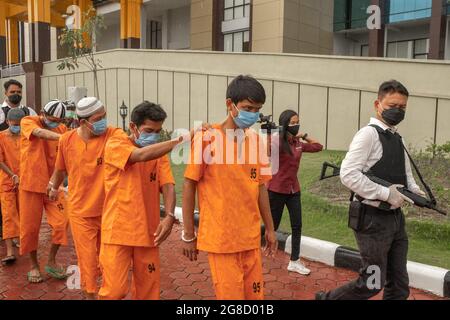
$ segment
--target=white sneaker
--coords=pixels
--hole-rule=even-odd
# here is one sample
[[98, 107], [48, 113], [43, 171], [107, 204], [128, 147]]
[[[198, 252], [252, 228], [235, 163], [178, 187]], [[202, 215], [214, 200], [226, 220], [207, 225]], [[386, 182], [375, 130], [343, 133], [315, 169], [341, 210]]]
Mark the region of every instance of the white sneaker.
[[312, 272], [302, 264], [300, 260], [296, 260], [298, 261], [290, 261], [287, 269], [292, 272], [296, 272], [303, 275], [308, 275]]

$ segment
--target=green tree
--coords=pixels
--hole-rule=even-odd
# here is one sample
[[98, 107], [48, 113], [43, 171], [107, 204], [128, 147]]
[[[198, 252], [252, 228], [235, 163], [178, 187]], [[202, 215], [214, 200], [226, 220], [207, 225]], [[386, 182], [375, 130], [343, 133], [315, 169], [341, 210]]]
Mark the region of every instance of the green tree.
[[80, 66], [78, 65], [83, 65], [93, 72], [94, 78], [94, 95], [98, 96], [99, 92], [98, 83], [98, 70], [103, 68], [102, 61], [95, 56], [97, 45], [97, 40], [104, 29], [106, 29], [103, 16], [96, 14], [96, 10], [91, 7], [87, 12], [83, 13], [84, 21], [80, 28], [72, 28], [66, 26], [59, 38], [60, 44], [67, 51], [67, 55], [58, 66], [58, 70], [74, 70]]

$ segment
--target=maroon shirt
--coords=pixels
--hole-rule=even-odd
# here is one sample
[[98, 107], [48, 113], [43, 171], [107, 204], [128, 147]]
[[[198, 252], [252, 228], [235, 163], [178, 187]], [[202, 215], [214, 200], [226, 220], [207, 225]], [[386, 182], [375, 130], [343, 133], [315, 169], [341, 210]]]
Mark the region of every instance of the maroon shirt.
[[286, 152], [280, 147], [279, 162], [279, 169], [277, 174], [273, 175], [272, 179], [269, 183], [268, 190], [273, 192], [285, 194], [292, 194], [300, 192], [300, 185], [297, 174], [300, 164], [301, 157], [303, 152], [315, 153], [323, 150], [323, 146], [318, 143], [305, 143], [293, 138], [290, 142], [290, 146], [292, 151], [292, 155]]

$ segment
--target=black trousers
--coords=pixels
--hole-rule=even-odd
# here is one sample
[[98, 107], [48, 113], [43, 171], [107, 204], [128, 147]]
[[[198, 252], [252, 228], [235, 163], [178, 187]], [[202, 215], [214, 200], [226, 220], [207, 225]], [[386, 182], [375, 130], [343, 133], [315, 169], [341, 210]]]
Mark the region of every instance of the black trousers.
[[296, 262], [299, 258], [300, 254], [300, 246], [302, 226], [301, 192], [293, 194], [283, 194], [269, 191], [269, 196], [271, 211], [275, 229], [277, 231], [279, 227], [284, 209], [285, 206], [287, 206], [289, 213], [291, 225], [292, 233], [292, 245], [291, 260]]
[[[406, 300], [409, 296], [409, 280], [407, 270], [408, 237], [405, 228], [405, 218], [401, 210], [389, 211], [384, 211], [370, 206], [366, 206], [366, 212], [361, 231], [355, 232], [355, 235], [362, 259], [362, 268], [360, 271], [359, 278], [350, 282], [345, 285], [327, 293], [326, 299], [335, 300], [363, 300], [368, 299], [376, 295], [384, 288], [383, 300]], [[374, 270], [379, 270], [379, 278]], [[380, 286], [374, 286], [377, 280]]]

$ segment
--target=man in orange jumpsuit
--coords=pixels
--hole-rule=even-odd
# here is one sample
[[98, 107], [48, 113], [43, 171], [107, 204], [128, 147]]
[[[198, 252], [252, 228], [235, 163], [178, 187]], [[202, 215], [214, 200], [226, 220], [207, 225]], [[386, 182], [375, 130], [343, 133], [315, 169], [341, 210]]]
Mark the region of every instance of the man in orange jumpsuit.
[[[213, 125], [213, 129], [206, 133], [198, 132], [194, 138], [191, 150], [191, 162], [186, 166], [183, 194], [183, 218], [184, 230], [182, 235], [184, 255], [193, 260], [197, 259], [198, 250], [207, 252], [215, 291], [217, 299], [250, 300], [264, 299], [263, 284], [260, 224], [262, 219], [265, 225], [266, 254], [273, 256], [278, 248], [270, 208], [268, 194], [265, 184], [271, 177], [269, 170], [263, 171], [264, 167], [270, 169], [266, 158], [267, 154], [263, 145], [259, 143], [260, 136], [250, 128], [259, 118], [259, 112], [266, 99], [264, 88], [259, 82], [249, 76], [239, 76], [230, 83], [227, 92], [227, 101], [228, 117], [220, 124]], [[194, 231], [194, 221], [195, 195], [198, 189], [200, 220], [198, 239]]]
[[31, 271], [27, 274], [29, 282], [36, 283], [42, 281], [37, 255], [38, 243], [43, 211], [45, 209], [47, 220], [52, 229], [52, 243], [45, 271], [52, 277], [63, 280], [66, 276], [65, 269], [56, 264], [56, 255], [60, 245], [67, 245], [67, 218], [65, 212], [65, 203], [63, 191], [58, 194], [58, 201], [50, 201], [46, 194], [49, 187], [49, 181], [54, 169], [59, 139], [67, 130], [62, 123], [65, 117], [65, 106], [61, 101], [53, 100], [46, 104], [40, 116], [31, 116], [23, 118], [21, 122], [21, 142], [20, 167], [21, 179], [19, 187], [20, 225], [20, 255], [30, 254], [31, 262]]
[[[145, 102], [135, 107], [131, 115], [130, 130], [132, 134], [128, 137], [125, 133], [110, 138], [105, 147], [105, 191], [106, 195], [102, 221], [102, 232], [100, 258], [103, 280], [99, 293], [99, 299], [123, 299], [129, 291], [128, 277], [131, 264], [133, 266], [132, 281], [132, 299], [151, 300], [160, 299], [160, 266], [158, 246], [169, 236], [174, 222], [175, 195], [173, 178], [167, 153], [180, 142], [181, 138], [159, 143], [159, 136], [163, 123], [167, 116], [164, 110], [158, 105], [149, 102]], [[162, 190], [167, 217], [160, 221], [160, 194]]]
[[67, 209], [81, 275], [81, 285], [87, 299], [94, 299], [97, 291], [98, 267], [98, 257], [100, 250], [100, 241], [101, 221], [105, 196], [104, 187], [104, 154], [105, 146], [109, 138], [122, 132], [122, 130], [108, 126], [106, 118], [106, 110], [103, 103], [95, 97], [88, 97], [79, 101], [76, 111], [80, 127], [65, 133], [59, 140], [59, 149], [51, 182], [52, 187], [49, 192], [50, 200], [57, 200], [58, 190], [67, 174], [69, 179]]
[[14, 251], [13, 240], [19, 238], [19, 218], [18, 195], [19, 178], [20, 138], [20, 121], [25, 116], [25, 112], [20, 107], [9, 111], [7, 117], [8, 129], [0, 133], [0, 187], [1, 185], [0, 195], [2, 208], [3, 230], [3, 237], [6, 243], [7, 255], [2, 261], [3, 265], [11, 264], [15, 262], [16, 258]]

